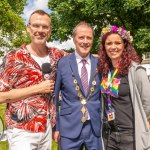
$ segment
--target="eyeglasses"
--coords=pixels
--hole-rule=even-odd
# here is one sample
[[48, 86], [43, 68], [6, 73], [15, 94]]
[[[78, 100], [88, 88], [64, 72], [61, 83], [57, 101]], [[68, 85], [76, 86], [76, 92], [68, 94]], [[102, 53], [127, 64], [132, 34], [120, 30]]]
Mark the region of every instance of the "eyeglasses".
[[36, 30], [40, 28], [41, 26], [43, 30], [48, 31], [50, 30], [51, 26], [39, 24], [33, 24], [29, 23], [29, 25], [30, 25], [32, 29]]

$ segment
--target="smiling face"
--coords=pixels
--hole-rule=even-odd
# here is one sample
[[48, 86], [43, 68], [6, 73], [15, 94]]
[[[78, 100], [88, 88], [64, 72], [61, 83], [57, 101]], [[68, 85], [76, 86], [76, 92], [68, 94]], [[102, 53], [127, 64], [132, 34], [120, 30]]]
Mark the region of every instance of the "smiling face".
[[120, 36], [120, 35], [113, 33], [109, 35], [108, 35], [107, 39], [106, 37], [105, 46], [106, 52], [108, 56], [111, 60], [113, 63], [113, 61], [117, 62], [120, 61], [124, 48], [124, 43], [121, 37]]
[[81, 25], [77, 27], [73, 38], [74, 43], [76, 48], [76, 52], [83, 58], [87, 56], [90, 52], [92, 46], [93, 40], [93, 30], [89, 27], [85, 25]]
[[41, 15], [37, 13], [36, 13], [32, 15], [30, 19], [30, 22], [27, 27], [27, 30], [29, 33], [33, 44], [45, 44], [49, 37], [50, 37], [51, 31], [51, 24], [50, 17], [46, 15]]

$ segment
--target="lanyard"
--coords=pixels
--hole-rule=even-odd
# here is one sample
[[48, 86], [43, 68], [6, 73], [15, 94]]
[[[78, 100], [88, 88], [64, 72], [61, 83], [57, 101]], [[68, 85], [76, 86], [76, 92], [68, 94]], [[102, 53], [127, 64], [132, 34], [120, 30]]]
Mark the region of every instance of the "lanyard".
[[112, 76], [110, 75], [112, 74], [111, 71], [109, 71], [108, 76], [108, 80], [107, 93], [108, 98], [107, 99], [107, 104], [109, 108], [111, 107], [111, 103], [110, 94], [110, 88], [113, 80], [119, 69], [119, 64], [118, 64]]

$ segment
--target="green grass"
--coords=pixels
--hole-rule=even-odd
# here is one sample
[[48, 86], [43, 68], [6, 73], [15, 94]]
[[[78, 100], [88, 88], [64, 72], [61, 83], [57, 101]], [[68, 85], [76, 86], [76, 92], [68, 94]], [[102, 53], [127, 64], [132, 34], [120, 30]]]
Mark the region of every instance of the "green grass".
[[[8, 150], [8, 143], [6, 142], [1, 142], [0, 140], [0, 150]], [[5, 104], [0, 104], [0, 115], [3, 119], [4, 120], [5, 106]]]
[[[5, 111], [6, 107], [5, 109], [6, 105], [4, 104], [0, 104], [0, 115], [3, 119], [4, 120], [5, 120], [4, 115]], [[1, 142], [0, 140], [0, 150], [8, 150], [8, 143], [6, 142]], [[54, 141], [52, 144], [52, 150], [57, 150], [57, 145]]]

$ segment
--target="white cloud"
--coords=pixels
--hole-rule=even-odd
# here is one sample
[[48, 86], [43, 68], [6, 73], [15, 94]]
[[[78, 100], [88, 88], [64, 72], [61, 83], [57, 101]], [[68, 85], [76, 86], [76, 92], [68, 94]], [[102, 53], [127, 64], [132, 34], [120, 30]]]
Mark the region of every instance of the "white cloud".
[[50, 42], [46, 44], [50, 47], [55, 47], [59, 49], [66, 49], [67, 50], [71, 48], [75, 48], [72, 38], [66, 41], [61, 43], [58, 41]]
[[27, 23], [32, 12], [38, 9], [41, 9], [47, 12], [48, 14], [50, 11], [48, 8], [48, 0], [29, 0], [27, 1], [28, 5], [24, 7], [24, 12], [23, 10], [24, 14], [20, 15], [25, 19], [25, 23]]
[[33, 2], [33, 6], [34, 4], [35, 8], [40, 9], [44, 9], [44, 10], [48, 8], [48, 0], [34, 0]]

